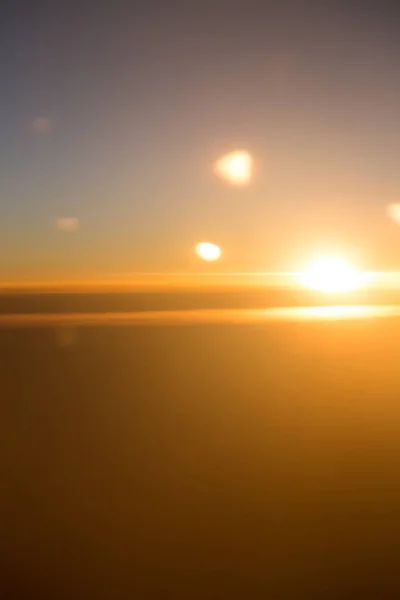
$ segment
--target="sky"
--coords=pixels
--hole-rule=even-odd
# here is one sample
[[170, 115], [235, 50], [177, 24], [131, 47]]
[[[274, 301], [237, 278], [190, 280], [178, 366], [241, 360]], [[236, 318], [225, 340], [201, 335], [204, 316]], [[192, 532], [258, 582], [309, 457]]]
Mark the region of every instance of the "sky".
[[[388, 213], [387, 206], [400, 201], [400, 42], [398, 34], [399, 13], [394, 2], [222, 0], [196, 2], [164, 0], [97, 2], [39, 2], [2, 2], [0, 13], [0, 281], [135, 277], [136, 273], [217, 272], [291, 271], [302, 261], [321, 252], [344, 252], [366, 270], [400, 269], [400, 229]], [[211, 166], [218, 157], [239, 148], [247, 150], [255, 160], [252, 184], [238, 188], [217, 178]], [[222, 258], [211, 265], [203, 263], [193, 252], [197, 243], [206, 240], [222, 246]]]

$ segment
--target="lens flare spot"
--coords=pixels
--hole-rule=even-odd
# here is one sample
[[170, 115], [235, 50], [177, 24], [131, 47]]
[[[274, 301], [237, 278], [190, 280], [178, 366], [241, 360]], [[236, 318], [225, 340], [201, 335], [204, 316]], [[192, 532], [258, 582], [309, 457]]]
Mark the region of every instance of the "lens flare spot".
[[79, 219], [75, 218], [68, 217], [64, 217], [62, 218], [58, 218], [56, 221], [58, 229], [62, 231], [71, 233], [76, 232], [79, 228], [80, 224]]
[[42, 134], [50, 131], [52, 127], [52, 122], [50, 118], [46, 117], [38, 117], [34, 119], [32, 123], [32, 127], [33, 131], [39, 134]]
[[396, 223], [400, 225], [400, 203], [393, 203], [388, 205], [387, 209], [387, 213], [390, 218]]
[[252, 177], [252, 173], [253, 161], [251, 156], [247, 151], [237, 150], [225, 155], [217, 160], [214, 165], [214, 170], [217, 175], [223, 179], [235, 185], [247, 185], [250, 181]]
[[215, 244], [207, 242], [202, 242], [197, 245], [195, 250], [197, 255], [203, 260], [210, 262], [218, 260], [221, 256], [222, 252], [219, 246]]
[[305, 271], [299, 274], [299, 281], [302, 286], [319, 291], [326, 292], [345, 292], [358, 289], [366, 283], [366, 274], [365, 274], [354, 269], [347, 260], [336, 257], [324, 257], [317, 260]]
[[55, 330], [56, 338], [58, 344], [62, 347], [66, 348], [71, 347], [75, 345], [78, 339], [78, 330], [75, 326], [62, 325]]

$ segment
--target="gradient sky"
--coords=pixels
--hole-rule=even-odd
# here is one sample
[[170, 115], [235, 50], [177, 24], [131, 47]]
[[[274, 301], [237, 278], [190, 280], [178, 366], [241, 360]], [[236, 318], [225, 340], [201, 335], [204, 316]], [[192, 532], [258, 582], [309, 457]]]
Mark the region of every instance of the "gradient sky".
[[[400, 229], [386, 215], [387, 204], [400, 201], [400, 60], [399, 15], [393, 2], [294, 2], [257, 0], [213, 0], [198, 2], [166, 0], [120, 1], [106, 2], [3, 2], [0, 17], [1, 79], [0, 114], [0, 280], [125, 276], [129, 273], [210, 270], [193, 255], [194, 245], [204, 238], [222, 245], [224, 258], [211, 269], [225, 271], [293, 270], [297, 262], [321, 252], [337, 250], [353, 256], [366, 269], [400, 269]], [[223, 183], [214, 176], [211, 165], [219, 155], [236, 148], [246, 148], [254, 157], [256, 170], [252, 185], [241, 190]], [[57, 218], [78, 218], [81, 226], [75, 232], [57, 229]]]

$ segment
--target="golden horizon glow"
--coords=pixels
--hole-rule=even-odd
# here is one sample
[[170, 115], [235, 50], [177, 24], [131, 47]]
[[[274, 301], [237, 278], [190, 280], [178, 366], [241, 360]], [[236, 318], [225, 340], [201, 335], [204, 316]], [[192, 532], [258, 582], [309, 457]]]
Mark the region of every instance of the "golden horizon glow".
[[235, 185], [245, 185], [250, 182], [252, 175], [252, 157], [247, 151], [241, 150], [237, 150], [223, 156], [223, 157], [217, 160], [214, 166], [214, 169], [217, 175], [222, 178]]
[[[133, 292], [150, 291], [165, 291], [178, 289], [193, 290], [204, 288], [224, 287], [229, 289], [248, 288], [252, 287], [282, 290], [299, 290], [305, 287], [301, 281], [306, 270], [274, 271], [223, 271], [215, 268], [206, 271], [194, 269], [190, 271], [174, 271], [122, 272], [96, 273], [83, 275], [79, 278], [70, 277], [41, 279], [36, 278], [26, 279], [9, 279], [0, 281], [0, 294], [17, 293], [73, 293], [125, 291]], [[366, 271], [359, 273], [359, 280], [362, 286], [374, 292], [391, 293], [400, 292], [400, 271]]]
[[330, 293], [343, 293], [361, 288], [366, 283], [367, 275], [357, 270], [344, 258], [333, 256], [319, 258], [314, 262], [303, 272], [299, 276], [299, 283], [303, 286], [318, 291]]
[[204, 309], [182, 310], [165, 310], [126, 312], [47, 313], [9, 314], [0, 315], [0, 328], [16, 329], [31, 327], [50, 327], [55, 328], [57, 342], [64, 346], [71, 346], [77, 341], [79, 334], [78, 327], [119, 326], [133, 325], [154, 326], [169, 324], [173, 325], [212, 324], [240, 324], [261, 323], [271, 321], [301, 322], [310, 321], [336, 321], [360, 319], [395, 318], [400, 318], [400, 305], [342, 305], [341, 306], [297, 307], [284, 307], [261, 309]]
[[195, 250], [197, 255], [203, 260], [210, 262], [216, 261], [220, 258], [222, 253], [220, 248], [218, 245], [208, 242], [201, 242], [197, 245]]

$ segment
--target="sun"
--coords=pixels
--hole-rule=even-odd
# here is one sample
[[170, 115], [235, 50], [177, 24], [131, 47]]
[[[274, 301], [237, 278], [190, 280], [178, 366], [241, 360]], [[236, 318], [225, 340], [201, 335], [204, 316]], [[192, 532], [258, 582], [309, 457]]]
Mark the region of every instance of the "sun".
[[313, 263], [303, 272], [299, 276], [299, 281], [302, 286], [319, 291], [337, 293], [346, 292], [361, 288], [365, 282], [365, 274], [354, 269], [350, 263], [345, 259], [338, 257], [321, 257]]
[[202, 259], [206, 261], [210, 262], [218, 260], [221, 256], [221, 250], [219, 246], [215, 244], [208, 242], [200, 242], [195, 249], [197, 255]]

